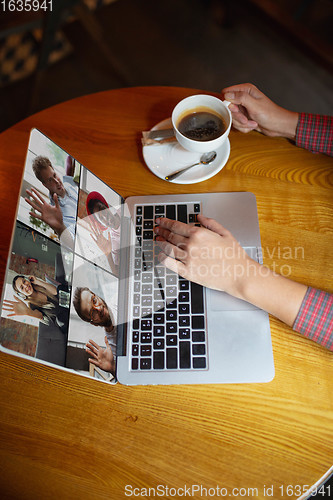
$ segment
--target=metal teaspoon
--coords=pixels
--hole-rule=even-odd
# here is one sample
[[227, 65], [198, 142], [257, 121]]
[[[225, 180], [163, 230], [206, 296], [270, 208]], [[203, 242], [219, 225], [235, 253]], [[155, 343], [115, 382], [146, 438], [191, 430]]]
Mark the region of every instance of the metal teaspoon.
[[214, 161], [217, 155], [218, 154], [214, 151], [206, 153], [205, 153], [201, 156], [200, 161], [196, 163], [184, 168], [177, 171], [172, 174], [165, 177], [165, 180], [170, 181], [171, 181], [179, 176], [183, 173], [195, 166], [200, 165], [200, 164], [207, 165]]

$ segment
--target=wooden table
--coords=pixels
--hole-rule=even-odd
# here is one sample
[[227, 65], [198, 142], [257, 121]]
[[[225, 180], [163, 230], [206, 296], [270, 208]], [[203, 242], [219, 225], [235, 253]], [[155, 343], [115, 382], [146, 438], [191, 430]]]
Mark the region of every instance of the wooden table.
[[[160, 492], [167, 493], [167, 488], [203, 487], [211, 497], [226, 495], [250, 498], [297, 498], [301, 487], [315, 483], [332, 465], [332, 356], [328, 351], [295, 333], [277, 320], [270, 318], [276, 373], [274, 380], [267, 384], [128, 387], [120, 385], [110, 386], [5, 354], [0, 353], [1, 399], [0, 421], [1, 437], [1, 498], [118, 499], [130, 494], [139, 493], [135, 488], [160, 488]], [[290, 266], [291, 278], [332, 292], [333, 258], [332, 244], [333, 224], [333, 164], [331, 158], [301, 150], [283, 139], [268, 138], [254, 132], [246, 135], [234, 131], [230, 133], [231, 153], [228, 163], [218, 175], [202, 183], [184, 186], [167, 183], [154, 176], [143, 162], [140, 139], [141, 133], [170, 115], [175, 103], [198, 90], [163, 87], [145, 87], [115, 90], [78, 98], [43, 111], [19, 123], [0, 135], [1, 277], [3, 283], [5, 267], [30, 128], [37, 127], [125, 197], [136, 194], [157, 194], [192, 192], [250, 191], [256, 194], [265, 263], [283, 272]], [[284, 247], [304, 247], [304, 258], [284, 254]], [[185, 491], [169, 490], [166, 498], [180, 498]], [[193, 497], [205, 499], [205, 490], [199, 491]]]

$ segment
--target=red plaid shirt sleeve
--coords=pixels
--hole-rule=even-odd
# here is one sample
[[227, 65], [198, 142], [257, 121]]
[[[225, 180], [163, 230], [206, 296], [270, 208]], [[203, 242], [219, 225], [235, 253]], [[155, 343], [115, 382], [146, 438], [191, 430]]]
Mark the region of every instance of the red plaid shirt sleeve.
[[322, 153], [333, 156], [333, 150], [332, 146], [333, 140], [333, 117], [329, 116], [303, 113], [300, 113], [296, 131], [296, 138], [295, 142], [297, 146], [307, 149], [313, 152]]
[[292, 328], [310, 339], [333, 351], [333, 295], [326, 292], [309, 287], [304, 298], [294, 324]]

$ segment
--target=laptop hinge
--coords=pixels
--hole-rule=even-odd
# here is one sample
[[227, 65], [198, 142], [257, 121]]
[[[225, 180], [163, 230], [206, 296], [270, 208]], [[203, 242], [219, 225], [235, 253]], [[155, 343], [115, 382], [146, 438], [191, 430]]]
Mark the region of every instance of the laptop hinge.
[[118, 315], [117, 338], [117, 356], [126, 356], [127, 325], [128, 289], [128, 268], [130, 252], [129, 244], [130, 224], [131, 219], [124, 215], [125, 203], [122, 206], [122, 216], [121, 229], [120, 246], [121, 250], [120, 254], [119, 273], [118, 298]]

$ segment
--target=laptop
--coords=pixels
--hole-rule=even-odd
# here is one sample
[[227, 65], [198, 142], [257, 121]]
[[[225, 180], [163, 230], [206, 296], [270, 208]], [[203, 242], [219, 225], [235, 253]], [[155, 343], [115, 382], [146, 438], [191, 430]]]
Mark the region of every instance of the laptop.
[[[201, 213], [216, 220], [229, 229], [252, 258], [262, 264], [262, 255], [255, 195], [247, 192], [141, 196], [124, 198], [37, 129], [32, 129], [30, 137], [2, 295], [0, 325], [1, 350], [66, 370], [105, 381], [133, 385], [161, 384], [268, 383], [275, 375], [268, 314], [252, 305], [222, 292], [208, 289], [184, 279], [161, 264], [158, 259], [160, 248], [154, 238], [155, 218], [163, 216], [192, 225], [198, 225], [197, 215]], [[48, 209], [54, 212], [55, 217], [49, 218]]]

